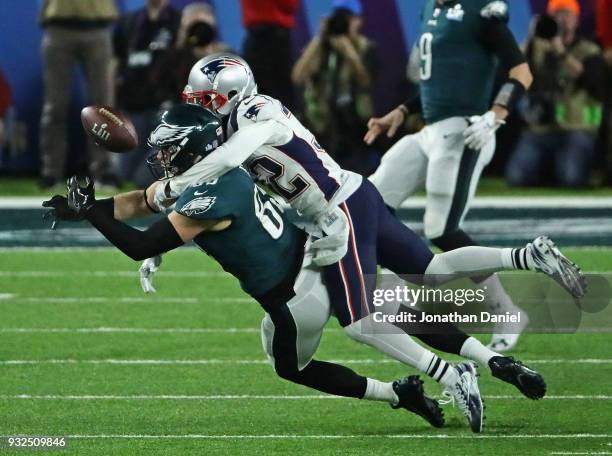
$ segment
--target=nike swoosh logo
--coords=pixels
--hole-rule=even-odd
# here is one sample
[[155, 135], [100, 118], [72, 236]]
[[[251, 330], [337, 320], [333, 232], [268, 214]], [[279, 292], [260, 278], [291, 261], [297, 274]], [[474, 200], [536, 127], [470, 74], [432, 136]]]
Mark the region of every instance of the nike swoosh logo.
[[199, 196], [203, 195], [207, 193], [207, 191], [200, 192], [196, 191], [194, 192], [194, 196]]

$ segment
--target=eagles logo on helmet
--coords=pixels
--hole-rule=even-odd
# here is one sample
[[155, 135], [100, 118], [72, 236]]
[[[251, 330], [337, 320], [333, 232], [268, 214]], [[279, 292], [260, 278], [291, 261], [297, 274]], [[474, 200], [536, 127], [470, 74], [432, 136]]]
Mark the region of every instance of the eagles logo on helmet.
[[224, 142], [223, 131], [220, 119], [211, 111], [198, 105], [190, 104], [180, 104], [173, 107], [161, 114], [158, 125], [149, 137], [148, 142], [154, 150], [146, 160], [149, 168], [156, 179], [167, 179], [184, 172], [211, 152]]

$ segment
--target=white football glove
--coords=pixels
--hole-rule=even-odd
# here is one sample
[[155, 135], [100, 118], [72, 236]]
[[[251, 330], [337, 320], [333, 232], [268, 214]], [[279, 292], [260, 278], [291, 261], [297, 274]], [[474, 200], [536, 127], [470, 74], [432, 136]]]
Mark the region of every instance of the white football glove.
[[153, 285], [153, 281], [154, 275], [157, 271], [162, 261], [161, 255], [159, 255], [154, 257], [146, 259], [142, 264], [139, 269], [140, 277], [140, 283], [144, 293], [155, 293], [156, 291]]
[[319, 217], [316, 222], [318, 228], [322, 232], [322, 237], [311, 244], [308, 251], [313, 255], [313, 263], [318, 266], [326, 266], [336, 263], [346, 255], [348, 249], [349, 229], [348, 219], [342, 210], [338, 206], [331, 211]]
[[463, 133], [463, 137], [465, 138], [465, 145], [475, 150], [480, 150], [490, 141], [494, 138], [496, 130], [506, 123], [505, 121], [497, 119], [495, 114], [493, 111], [489, 111], [481, 116], [473, 116], [468, 119], [470, 124]]

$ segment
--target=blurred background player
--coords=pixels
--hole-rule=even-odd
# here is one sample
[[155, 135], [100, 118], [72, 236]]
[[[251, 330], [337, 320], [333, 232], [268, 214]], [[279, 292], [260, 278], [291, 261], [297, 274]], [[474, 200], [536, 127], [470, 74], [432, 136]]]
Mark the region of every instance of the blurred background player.
[[[495, 132], [503, 123], [509, 112], [531, 84], [532, 77], [522, 52], [507, 25], [509, 8], [504, 0], [476, 0], [459, 2], [455, 0], [426, 0], [422, 15], [421, 34], [418, 40], [418, 50], [420, 57], [420, 96], [408, 101], [381, 118], [371, 118], [364, 140], [370, 145], [382, 132], [392, 137], [409, 112], [421, 112], [427, 126], [419, 133], [402, 138], [384, 156], [380, 166], [370, 178], [390, 207], [396, 209], [414, 192], [424, 186], [427, 192], [424, 226], [425, 234], [434, 245], [445, 251], [476, 244], [460, 227], [475, 192], [482, 170], [491, 160], [495, 150]], [[498, 312], [517, 312], [516, 308], [496, 275], [479, 278], [488, 291], [489, 305]], [[490, 346], [499, 351], [508, 350], [516, 344], [519, 335], [506, 333], [503, 327], [497, 326]], [[496, 57], [508, 71], [507, 78], [491, 107], [490, 103], [496, 70]]]
[[319, 33], [311, 40], [293, 68], [292, 79], [296, 85], [304, 85], [304, 122], [315, 134], [331, 156], [344, 168], [365, 174], [374, 170], [368, 162], [368, 146], [361, 140], [367, 129], [367, 122], [373, 113], [372, 85], [379, 65], [375, 44], [360, 32], [363, 24], [361, 4], [356, 0], [335, 0], [332, 4], [332, 11], [330, 16], [322, 21]]
[[178, 32], [181, 14], [165, 0], [147, 0], [144, 7], [121, 16], [115, 28], [113, 38], [116, 72], [116, 104], [132, 121], [138, 134], [139, 146], [136, 150], [116, 157], [115, 172], [123, 180], [145, 187], [151, 183], [153, 179], [146, 165], [146, 159], [149, 149], [146, 141], [151, 130], [155, 127], [159, 108], [163, 102], [173, 97], [162, 83], [170, 72], [157, 70], [164, 57], [174, 46]]
[[577, 0], [549, 0], [547, 14], [539, 18], [534, 29], [534, 34], [528, 41], [526, 51], [527, 59], [535, 79], [528, 95], [528, 104], [524, 117], [528, 127], [523, 132], [507, 166], [506, 177], [509, 184], [516, 186], [537, 186], [548, 177], [551, 167], [554, 184], [568, 188], [583, 187], [588, 184], [599, 131], [602, 121], [603, 106], [606, 96], [607, 73], [599, 46], [591, 40], [576, 36], [580, 20], [580, 6]]
[[292, 43], [291, 32], [295, 25], [295, 16], [301, 0], [240, 0], [242, 15], [242, 21], [246, 29], [246, 35], [243, 45], [243, 56], [248, 61], [257, 80], [261, 91], [281, 101], [292, 110], [295, 106], [293, 85], [291, 81], [292, 55]]
[[10, 88], [7, 82], [1, 69], [0, 70], [0, 151], [1, 153], [5, 140], [5, 123], [4, 119], [11, 104], [11, 95]]
[[[73, 74], [77, 65], [82, 67], [87, 81], [88, 99], [89, 104], [108, 105], [112, 103], [111, 60], [112, 56], [111, 33], [111, 25], [118, 15], [115, 0], [44, 0], [40, 14], [40, 19], [44, 32], [42, 43], [44, 82], [44, 103], [40, 126], [41, 173], [39, 184], [40, 188], [48, 188], [63, 181], [68, 148], [67, 137], [68, 127], [67, 122]], [[90, 141], [88, 162], [81, 165], [87, 167], [100, 186], [116, 186], [117, 182], [112, 173], [109, 153], [96, 146]]]
[[[183, 8], [176, 44], [169, 52], [165, 53], [159, 65], [153, 70], [158, 72], [157, 79], [161, 85], [165, 87], [164, 91], [169, 97], [163, 105], [167, 108], [170, 104], [181, 102], [181, 94], [183, 90], [191, 68], [198, 60], [211, 54], [230, 50], [229, 46], [219, 39], [216, 16], [213, 9], [209, 4], [202, 2], [193, 2]], [[173, 68], [169, 73], [168, 68]]]

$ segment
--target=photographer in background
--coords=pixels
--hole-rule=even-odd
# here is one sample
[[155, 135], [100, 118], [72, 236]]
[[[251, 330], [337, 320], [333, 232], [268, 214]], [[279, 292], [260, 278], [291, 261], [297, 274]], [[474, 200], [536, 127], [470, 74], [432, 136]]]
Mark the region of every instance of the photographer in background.
[[148, 153], [147, 139], [151, 130], [155, 127], [160, 104], [171, 96], [166, 91], [162, 81], [172, 73], [172, 68], [167, 68], [164, 75], [155, 70], [161, 61], [174, 45], [180, 21], [180, 13], [168, 4], [168, 0], [147, 0], [144, 7], [124, 15], [118, 21], [113, 38], [116, 68], [117, 107], [126, 112], [135, 127], [139, 141], [139, 147], [135, 150], [117, 157], [116, 172], [120, 178], [144, 187], [148, 186], [153, 179], [146, 165], [146, 160]]
[[603, 56], [607, 65], [608, 73], [608, 88], [607, 99], [604, 111], [602, 130], [602, 144], [605, 158], [607, 161], [608, 177], [608, 183], [612, 182], [612, 0], [598, 0], [596, 13], [597, 23], [597, 32], [598, 38], [603, 50]]
[[534, 82], [528, 96], [528, 105], [524, 114], [527, 125], [509, 161], [506, 172], [508, 182], [515, 186], [534, 186], [542, 183], [550, 165], [554, 167], [553, 173], [557, 184], [564, 187], [581, 187], [587, 185], [594, 153], [598, 130], [602, 120], [602, 111], [606, 88], [606, 73], [600, 49], [595, 43], [576, 36], [580, 15], [580, 6], [577, 0], [549, 0], [547, 14], [539, 18], [534, 29], [534, 35], [528, 42], [526, 55], [534, 76]]
[[297, 85], [305, 85], [304, 98], [305, 121], [320, 139], [324, 147], [343, 168], [366, 174], [371, 171], [367, 164], [367, 146], [361, 141], [367, 129], [367, 122], [372, 114], [372, 104], [371, 87], [377, 65], [376, 49], [373, 43], [360, 33], [362, 24], [361, 6], [358, 0], [335, 0], [332, 5], [332, 14], [322, 22], [319, 35], [313, 38], [293, 68], [292, 79]]
[[170, 96], [166, 101], [167, 105], [174, 103], [181, 102], [181, 96], [192, 67], [200, 59], [214, 53], [230, 51], [229, 47], [218, 39], [217, 21], [213, 9], [209, 4], [202, 2], [194, 2], [185, 6], [182, 13], [180, 26], [175, 47], [169, 51], [155, 68], [157, 74], [156, 78], [164, 88], [164, 92]]

